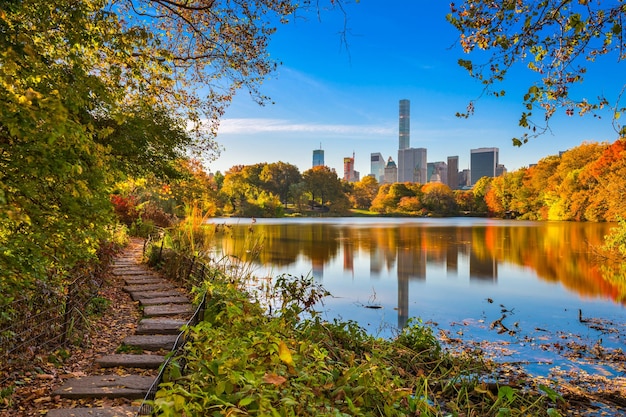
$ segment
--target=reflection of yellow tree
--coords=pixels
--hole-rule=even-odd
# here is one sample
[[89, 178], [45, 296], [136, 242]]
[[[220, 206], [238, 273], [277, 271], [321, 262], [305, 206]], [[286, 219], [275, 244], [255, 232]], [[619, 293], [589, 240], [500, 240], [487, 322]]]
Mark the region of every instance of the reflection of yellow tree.
[[[585, 296], [601, 296], [619, 300], [619, 290], [602, 273], [598, 260], [593, 254], [593, 248], [601, 245], [608, 228], [598, 224], [578, 223], [547, 223], [532, 227], [487, 227], [493, 230], [494, 241], [500, 243], [489, 249], [487, 242], [484, 247], [489, 251], [494, 250], [496, 258], [533, 269], [540, 278], [552, 282], [559, 282], [567, 288]], [[480, 242], [473, 241], [473, 250], [480, 246]]]
[[377, 250], [389, 268], [398, 262], [398, 254], [402, 253], [405, 260], [412, 259], [411, 267], [415, 268], [422, 259], [432, 263], [440, 263], [468, 248], [475, 259], [485, 261], [507, 262], [532, 269], [543, 280], [560, 283], [568, 289], [584, 296], [609, 298], [620, 302], [625, 299], [626, 286], [620, 280], [619, 271], [600, 264], [593, 248], [601, 246], [610, 226], [606, 224], [574, 223], [557, 222], [511, 225], [496, 221], [492, 224], [470, 227], [438, 227], [418, 225], [353, 227], [339, 227], [321, 223], [239, 226], [222, 245], [235, 253], [244, 253], [251, 236], [263, 236], [264, 249], [259, 258], [260, 263], [285, 266], [294, 263], [300, 255], [318, 264], [325, 264], [337, 256], [341, 242], [349, 242], [343, 250], [371, 252]]

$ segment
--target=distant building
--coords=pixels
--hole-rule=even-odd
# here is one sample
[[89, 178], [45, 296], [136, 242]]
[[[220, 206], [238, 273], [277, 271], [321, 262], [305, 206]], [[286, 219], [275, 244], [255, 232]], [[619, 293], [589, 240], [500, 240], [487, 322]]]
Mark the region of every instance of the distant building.
[[459, 157], [457, 156], [449, 156], [447, 159], [447, 185], [453, 190], [459, 188], [459, 169], [458, 165]]
[[354, 170], [354, 165], [355, 157], [353, 152], [353, 157], [344, 157], [344, 174], [343, 179], [348, 182], [354, 182], [359, 181], [360, 173]]
[[469, 169], [465, 169], [460, 172], [459, 171], [459, 176], [458, 187], [462, 189], [470, 188], [471, 186], [471, 174]]
[[490, 177], [492, 178], [496, 176], [496, 169], [499, 163], [499, 148], [479, 148], [471, 150], [470, 166], [471, 172], [471, 185], [473, 186], [481, 177]]
[[427, 164], [427, 174], [428, 182], [437, 182], [447, 184], [448, 176], [448, 168], [446, 162], [440, 161]]
[[313, 151], [313, 162], [312, 167], [318, 166], [323, 166], [325, 165], [324, 158], [324, 150], [320, 149], [318, 149]]
[[500, 176], [506, 174], [507, 172], [507, 171], [506, 167], [502, 164], [498, 164], [496, 167], [496, 176]]
[[399, 150], [408, 149], [410, 146], [410, 101], [406, 99], [399, 100]]
[[383, 183], [387, 184], [391, 184], [397, 182], [398, 169], [397, 168], [396, 164], [390, 156], [384, 169], [384, 178]]
[[386, 163], [382, 154], [380, 153], [371, 153], [371, 175], [380, 183], [384, 183], [384, 171]]
[[400, 149], [398, 152], [398, 182], [410, 182], [421, 183], [423, 184], [428, 182], [427, 169], [427, 150], [424, 148], [409, 148], [407, 149]]

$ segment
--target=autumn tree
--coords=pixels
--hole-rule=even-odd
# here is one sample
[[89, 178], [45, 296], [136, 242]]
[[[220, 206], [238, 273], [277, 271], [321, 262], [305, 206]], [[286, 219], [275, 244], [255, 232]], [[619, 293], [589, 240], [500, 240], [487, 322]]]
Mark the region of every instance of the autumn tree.
[[532, 220], [547, 220], [549, 215], [549, 209], [547, 203], [550, 193], [550, 180], [558, 168], [560, 161], [560, 157], [556, 155], [541, 158], [535, 166], [529, 167], [523, 181], [524, 190], [527, 190], [526, 197], [527, 199], [525, 204], [526, 208], [524, 218]]
[[378, 191], [379, 185], [377, 180], [372, 176], [367, 176], [354, 184], [350, 196], [352, 207], [359, 209], [369, 209]]
[[[626, 25], [623, 20], [626, 13], [626, 5], [622, 0], [614, 2], [604, 2], [597, 0], [507, 0], [498, 2], [483, 0], [465, 0], [450, 5], [451, 12], [446, 19], [460, 31], [460, 43], [464, 53], [473, 54], [475, 59], [459, 59], [459, 64], [484, 85], [484, 92], [498, 98], [507, 93], [499, 84], [509, 76], [509, 71], [520, 64], [536, 75], [536, 81], [529, 85], [523, 100], [523, 108], [518, 125], [528, 130], [522, 137], [513, 139], [514, 144], [518, 146], [549, 129], [550, 118], [561, 108], [569, 115], [576, 113], [583, 115], [590, 113], [598, 116], [603, 107], [610, 107], [615, 128], [622, 136], [626, 133], [626, 126], [619, 124], [619, 117], [626, 109], [620, 102], [625, 86], [611, 100], [600, 91], [595, 99], [578, 96], [574, 87], [584, 81], [588, 66], [604, 57], [619, 62], [626, 57]], [[471, 102], [464, 116], [471, 114], [475, 104]]]
[[421, 189], [422, 195], [421, 200], [424, 207], [430, 212], [443, 215], [450, 215], [457, 212], [457, 208], [453, 193], [449, 186], [445, 184], [434, 182], [423, 185]]
[[584, 219], [595, 221], [617, 221], [621, 219], [626, 219], [626, 207], [622, 197], [626, 189], [626, 138], [622, 138], [606, 148], [598, 158], [586, 165], [584, 169], [580, 172], [579, 179], [581, 183], [589, 192], [585, 195], [587, 203], [584, 214]]
[[376, 196], [372, 202], [370, 210], [382, 213], [396, 213], [400, 212], [410, 214], [414, 214], [421, 209], [421, 204], [422, 195], [421, 184], [417, 183], [401, 183], [385, 184], [380, 187]]
[[468, 213], [476, 211], [475, 208], [475, 199], [472, 190], [453, 190], [454, 199], [458, 209], [461, 212], [466, 212]]
[[317, 202], [323, 206], [328, 206], [332, 211], [339, 212], [346, 211], [349, 207], [349, 201], [343, 190], [342, 184], [334, 169], [324, 166], [316, 166], [302, 173], [302, 178], [305, 185], [305, 188], [310, 195], [313, 202]]
[[585, 166], [598, 158], [609, 144], [589, 143], [584, 143], [563, 153], [557, 166], [556, 169], [548, 181], [545, 197], [545, 201], [548, 206], [548, 219], [553, 220], [584, 220], [585, 200], [585, 195], [590, 191], [584, 189], [578, 178]]

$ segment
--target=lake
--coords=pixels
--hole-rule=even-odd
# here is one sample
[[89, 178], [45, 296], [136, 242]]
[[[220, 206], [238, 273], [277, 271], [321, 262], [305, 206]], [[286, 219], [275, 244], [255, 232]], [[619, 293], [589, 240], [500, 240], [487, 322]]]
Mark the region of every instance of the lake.
[[[474, 346], [496, 360], [523, 364], [533, 375], [554, 376], [555, 372], [575, 372], [612, 378], [624, 373], [623, 362], [613, 364], [599, 359], [624, 346], [626, 285], [607, 268], [595, 253], [612, 224], [560, 222], [532, 222], [475, 218], [285, 218], [281, 219], [211, 219], [212, 224], [227, 225], [226, 232], [216, 234], [215, 251], [219, 254], [245, 257], [251, 243], [262, 242], [262, 249], [253, 259], [257, 275], [274, 277], [284, 273], [298, 276], [310, 274], [332, 294], [319, 308], [324, 318], [356, 321], [372, 335], [391, 338], [412, 319], [418, 318], [432, 326], [442, 341], [450, 346]], [[602, 355], [595, 354], [593, 349], [601, 350]]]

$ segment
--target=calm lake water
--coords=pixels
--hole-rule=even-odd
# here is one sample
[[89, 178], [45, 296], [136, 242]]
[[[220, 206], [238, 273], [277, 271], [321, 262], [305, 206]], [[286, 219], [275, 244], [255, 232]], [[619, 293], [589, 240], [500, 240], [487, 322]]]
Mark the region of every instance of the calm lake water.
[[435, 331], [445, 339], [459, 339], [480, 345], [485, 341], [495, 343], [500, 347], [493, 354], [502, 360], [525, 363], [537, 373], [546, 374], [555, 365], [611, 374], [615, 369], [599, 369], [597, 364], [582, 363], [561, 357], [559, 344], [576, 343], [614, 348], [624, 347], [626, 285], [617, 283], [594, 254], [593, 248], [602, 244], [604, 236], [613, 225], [588, 223], [530, 222], [469, 218], [425, 219], [387, 218], [355, 218], [289, 219], [215, 219], [211, 223], [227, 226], [228, 232], [216, 234], [216, 250], [219, 254], [244, 256], [248, 243], [262, 241], [264, 247], [256, 261], [258, 276], [277, 276], [284, 273], [300, 276], [310, 274], [332, 294], [320, 308], [327, 319], [355, 320], [371, 334], [390, 338], [412, 318], [419, 318], [435, 327]]

